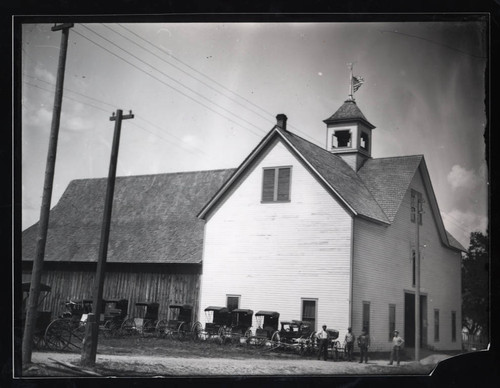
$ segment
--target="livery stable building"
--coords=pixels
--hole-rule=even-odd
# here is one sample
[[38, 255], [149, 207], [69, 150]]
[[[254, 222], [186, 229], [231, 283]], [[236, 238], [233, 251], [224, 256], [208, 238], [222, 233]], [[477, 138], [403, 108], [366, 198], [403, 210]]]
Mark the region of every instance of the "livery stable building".
[[[159, 317], [169, 319], [168, 304], [181, 303], [195, 305], [195, 319], [205, 323], [204, 307], [216, 306], [280, 312], [280, 320], [308, 320], [316, 330], [324, 324], [339, 331], [341, 340], [350, 326], [358, 336], [364, 327], [369, 333], [373, 352], [390, 350], [393, 329], [398, 329], [409, 348], [415, 345], [416, 254], [420, 253], [420, 346], [443, 350], [461, 350], [461, 255], [465, 249], [445, 230], [423, 155], [372, 158], [372, 126], [351, 97], [326, 121], [326, 146], [321, 148], [288, 131], [286, 115], [278, 115], [276, 124], [237, 169], [123, 177], [118, 177], [116, 183], [103, 299], [129, 299], [129, 314], [135, 302], [146, 301], [160, 303]], [[61, 300], [92, 298], [105, 193], [106, 179], [73, 180], [58, 203], [51, 211], [42, 283], [52, 286], [52, 293], [45, 301], [44, 310], [61, 311]], [[22, 233], [23, 281], [29, 280], [37, 234], [37, 223]], [[253, 331], [258, 326], [254, 316]], [[417, 230], [420, 243], [417, 250]]]

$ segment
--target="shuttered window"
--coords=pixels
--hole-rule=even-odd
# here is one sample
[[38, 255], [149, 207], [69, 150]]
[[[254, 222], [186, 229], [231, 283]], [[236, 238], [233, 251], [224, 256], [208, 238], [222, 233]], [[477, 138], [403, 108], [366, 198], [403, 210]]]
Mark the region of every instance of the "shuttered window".
[[396, 319], [396, 305], [392, 304], [389, 304], [389, 341], [392, 341], [393, 336], [396, 329], [395, 323]]
[[368, 335], [370, 332], [370, 302], [364, 301], [363, 302], [362, 319], [363, 329]]
[[302, 321], [310, 323], [314, 330], [316, 330], [316, 300], [304, 299], [302, 301]]
[[273, 168], [264, 168], [263, 173], [262, 202], [284, 202], [290, 200], [290, 189], [291, 167], [277, 167]]

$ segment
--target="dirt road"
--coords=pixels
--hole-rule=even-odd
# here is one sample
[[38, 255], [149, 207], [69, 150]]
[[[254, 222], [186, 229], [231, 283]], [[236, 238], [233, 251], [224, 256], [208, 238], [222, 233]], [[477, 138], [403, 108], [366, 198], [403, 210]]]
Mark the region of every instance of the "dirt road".
[[[279, 375], [283, 376], [292, 375], [330, 375], [355, 374], [360, 375], [383, 374], [429, 374], [434, 367], [434, 362], [430, 364], [410, 362], [404, 362], [399, 366], [387, 366], [387, 360], [371, 360], [368, 364], [340, 361], [338, 362], [306, 359], [279, 359], [223, 358], [175, 357], [124, 355], [113, 355], [97, 354], [96, 367], [89, 369], [104, 376], [214, 376]], [[77, 354], [34, 352], [32, 359], [33, 363], [32, 372], [36, 373], [45, 370], [44, 375], [49, 376], [54, 372], [44, 366], [55, 367], [59, 366], [53, 360], [62, 361], [76, 366], [80, 365], [81, 356]]]

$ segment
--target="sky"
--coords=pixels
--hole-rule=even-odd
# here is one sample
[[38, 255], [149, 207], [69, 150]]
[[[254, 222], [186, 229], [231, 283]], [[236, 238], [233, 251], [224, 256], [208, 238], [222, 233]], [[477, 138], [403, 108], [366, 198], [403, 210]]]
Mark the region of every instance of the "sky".
[[[354, 95], [359, 108], [373, 125], [372, 156], [376, 158], [420, 154], [424, 155], [445, 227], [467, 248], [471, 231], [485, 232], [488, 224], [488, 173], [485, 158], [484, 134], [487, 123], [485, 111], [485, 71], [488, 58], [486, 24], [476, 21], [450, 21], [446, 22], [356, 23], [77, 23], [70, 29], [64, 86], [64, 93], [51, 207], [55, 206], [72, 179], [107, 177], [114, 126], [111, 116], [118, 108], [136, 117], [123, 121], [117, 169], [117, 176], [138, 175], [237, 167], [273, 127], [278, 113], [287, 114], [289, 131], [325, 148], [326, 126], [323, 122], [341, 106], [349, 94], [349, 63], [354, 63], [354, 74], [363, 77], [364, 83]], [[21, 69], [22, 105], [22, 229], [26, 229], [39, 220], [61, 38], [61, 31], [51, 32], [52, 24], [27, 24], [22, 25]]]

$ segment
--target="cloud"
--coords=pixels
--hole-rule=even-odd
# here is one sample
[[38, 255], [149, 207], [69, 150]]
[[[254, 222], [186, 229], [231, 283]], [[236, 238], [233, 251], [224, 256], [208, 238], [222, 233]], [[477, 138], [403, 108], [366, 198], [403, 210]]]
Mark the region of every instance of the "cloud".
[[482, 174], [477, 172], [473, 170], [468, 170], [464, 168], [459, 165], [454, 165], [451, 170], [447, 177], [448, 182], [451, 186], [454, 191], [458, 189], [463, 189], [469, 191], [473, 190], [483, 183], [483, 179]]
[[26, 125], [35, 125], [39, 127], [46, 128], [50, 128], [51, 123], [52, 119], [52, 111], [44, 107], [41, 107], [33, 111], [29, 111], [25, 110], [23, 112], [23, 123]]

